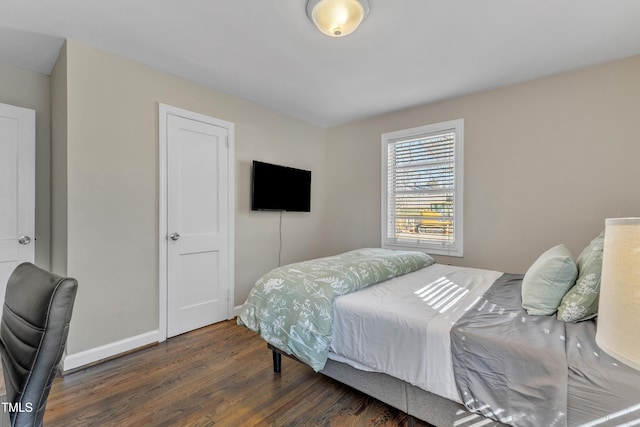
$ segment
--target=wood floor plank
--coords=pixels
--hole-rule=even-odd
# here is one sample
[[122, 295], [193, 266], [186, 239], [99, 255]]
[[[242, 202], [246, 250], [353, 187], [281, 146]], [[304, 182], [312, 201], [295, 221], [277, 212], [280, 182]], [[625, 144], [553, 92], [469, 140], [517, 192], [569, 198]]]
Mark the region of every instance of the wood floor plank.
[[[158, 345], [63, 376], [58, 377], [54, 380], [45, 415], [46, 427], [139, 426], [334, 426], [338, 427], [401, 426], [410, 425], [411, 421], [404, 413], [320, 374], [303, 364], [283, 357], [281, 374], [273, 374], [271, 354], [264, 341], [252, 332], [238, 325], [233, 320], [220, 323], [172, 338]], [[413, 425], [419, 427], [430, 426], [416, 419]]]

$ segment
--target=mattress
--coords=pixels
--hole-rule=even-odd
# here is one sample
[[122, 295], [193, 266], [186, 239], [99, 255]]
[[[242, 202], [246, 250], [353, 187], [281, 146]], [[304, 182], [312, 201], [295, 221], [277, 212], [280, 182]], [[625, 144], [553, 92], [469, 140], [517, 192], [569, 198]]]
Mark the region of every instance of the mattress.
[[329, 358], [352, 366], [361, 370], [384, 373], [403, 380], [422, 389], [460, 403], [460, 399], [454, 378], [451, 357], [450, 330], [453, 324], [472, 306], [476, 303], [502, 273], [495, 271], [436, 264], [415, 272], [391, 279], [336, 298], [334, 306], [334, 321]]
[[[332, 307], [321, 312], [332, 319], [326, 341], [330, 344], [329, 358], [353, 368], [351, 373], [366, 371], [365, 390], [371, 390], [369, 379], [373, 377], [374, 396], [386, 397], [389, 392], [385, 385], [379, 394], [377, 378], [394, 379], [390, 383], [406, 387], [392, 396], [402, 402], [388, 402], [413, 414], [417, 405], [409, 406], [409, 390], [423, 391], [463, 405], [468, 410], [511, 425], [524, 427], [555, 426], [607, 427], [640, 425], [640, 372], [619, 363], [602, 352], [595, 343], [595, 319], [575, 324], [561, 322], [554, 316], [529, 316], [521, 306], [521, 276], [494, 271], [435, 264], [416, 271], [377, 283], [353, 292], [341, 294], [332, 299]], [[293, 299], [293, 309], [280, 311], [297, 313], [296, 301], [314, 302], [316, 288], [305, 281], [290, 284], [293, 289], [304, 293]], [[323, 277], [323, 282], [334, 282], [333, 277]], [[263, 310], [254, 310], [250, 313], [261, 314]], [[348, 383], [362, 385], [362, 380]], [[269, 322], [262, 321], [261, 325], [270, 326]]]

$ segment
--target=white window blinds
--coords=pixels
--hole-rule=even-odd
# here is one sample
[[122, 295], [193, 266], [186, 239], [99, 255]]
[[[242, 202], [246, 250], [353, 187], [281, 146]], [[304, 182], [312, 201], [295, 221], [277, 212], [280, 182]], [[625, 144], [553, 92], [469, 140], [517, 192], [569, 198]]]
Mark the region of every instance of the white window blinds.
[[461, 151], [459, 146], [462, 142], [462, 120], [386, 134], [383, 137], [383, 166], [383, 193], [384, 206], [382, 214], [385, 222], [383, 226], [383, 246], [398, 246], [420, 248], [436, 254], [461, 255], [461, 227], [456, 225], [461, 221], [460, 197], [461, 173]]

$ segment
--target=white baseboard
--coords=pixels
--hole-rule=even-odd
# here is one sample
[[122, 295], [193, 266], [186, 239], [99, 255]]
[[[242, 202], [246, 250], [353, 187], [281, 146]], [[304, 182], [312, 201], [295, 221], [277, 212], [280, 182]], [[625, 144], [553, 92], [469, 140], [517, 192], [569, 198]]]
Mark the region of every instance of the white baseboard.
[[233, 312], [233, 316], [236, 317], [240, 314], [240, 312], [242, 309], [244, 305], [243, 303], [242, 305], [236, 306], [234, 307]]
[[[60, 366], [63, 372], [71, 370], [122, 354], [150, 344], [157, 343], [163, 341], [158, 330], [154, 330], [149, 332], [108, 344], [80, 352], [63, 356]], [[237, 317], [242, 309], [243, 305], [234, 307], [231, 319]]]
[[159, 331], [156, 330], [108, 344], [80, 352], [68, 355], [64, 357], [61, 364], [63, 372], [78, 368], [87, 365], [124, 353], [128, 352], [147, 345], [159, 342]]

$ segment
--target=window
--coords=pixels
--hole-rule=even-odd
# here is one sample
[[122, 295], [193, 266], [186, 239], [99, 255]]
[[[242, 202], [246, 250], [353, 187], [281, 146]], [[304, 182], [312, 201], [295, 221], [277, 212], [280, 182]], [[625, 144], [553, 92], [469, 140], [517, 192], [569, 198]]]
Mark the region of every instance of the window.
[[463, 137], [464, 119], [451, 121], [382, 134], [382, 246], [387, 248], [408, 249], [416, 249], [439, 255], [463, 256], [462, 234]]

